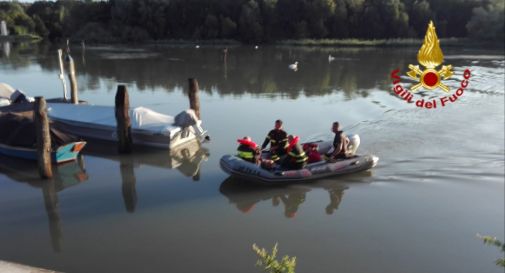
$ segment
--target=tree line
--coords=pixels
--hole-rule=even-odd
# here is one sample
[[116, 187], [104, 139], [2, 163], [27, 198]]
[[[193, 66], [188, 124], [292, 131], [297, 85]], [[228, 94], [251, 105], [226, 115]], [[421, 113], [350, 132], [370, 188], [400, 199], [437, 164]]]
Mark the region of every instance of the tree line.
[[39, 1], [32, 3], [0, 2], [0, 20], [5, 20], [12, 34], [33, 34], [49, 40], [56, 40], [68, 38], [99, 42], [131, 42], [172, 40], [176, 39], [191, 40], [231, 39], [247, 43], [266, 43], [286, 39], [338, 39], [353, 38], [364, 39], [419, 38], [423, 37], [429, 20], [434, 20], [439, 37], [470, 37], [480, 39], [504, 41], [504, 0], [300, 0], [126, 0], [94, 1], [61, 0], [56, 2], [46, 1]]

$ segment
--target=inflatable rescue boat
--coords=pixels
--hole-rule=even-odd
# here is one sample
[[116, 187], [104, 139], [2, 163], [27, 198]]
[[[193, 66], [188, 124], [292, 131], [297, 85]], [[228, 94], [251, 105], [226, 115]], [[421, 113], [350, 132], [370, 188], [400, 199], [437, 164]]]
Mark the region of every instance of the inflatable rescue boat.
[[[269, 170], [250, 162], [246, 161], [235, 155], [224, 155], [220, 160], [220, 167], [227, 173], [234, 177], [271, 184], [286, 184], [292, 182], [300, 182], [353, 173], [367, 170], [376, 166], [379, 159], [376, 155], [357, 155], [356, 152], [361, 140], [358, 135], [347, 136], [350, 140], [347, 148], [348, 154], [348, 158], [331, 162], [324, 160], [317, 162], [307, 164], [304, 168], [297, 170], [288, 170], [277, 167]], [[333, 148], [332, 141], [311, 142], [317, 144], [319, 154], [324, 155]], [[263, 158], [269, 158], [269, 152], [261, 154]]]

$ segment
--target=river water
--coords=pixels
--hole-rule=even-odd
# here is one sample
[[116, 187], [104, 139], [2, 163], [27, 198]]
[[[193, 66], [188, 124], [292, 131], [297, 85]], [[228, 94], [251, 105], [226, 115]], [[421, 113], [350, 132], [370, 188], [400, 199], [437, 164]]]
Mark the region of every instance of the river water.
[[[201, 145], [191, 145], [172, 151], [137, 151], [132, 155], [118, 156], [113, 145], [87, 146], [80, 162], [57, 167], [54, 181], [44, 183], [38, 179], [35, 165], [0, 156], [0, 259], [67, 272], [261, 272], [255, 265], [256, 257], [251, 248], [253, 242], [268, 249], [279, 243], [280, 255], [297, 256], [297, 272], [420, 272], [504, 272], [493, 263], [502, 253], [496, 248], [484, 245], [476, 233], [504, 238], [504, 89], [505, 63], [503, 50], [454, 48], [443, 48], [446, 63], [454, 66], [455, 76], [443, 82], [455, 92], [467, 67], [471, 72], [470, 84], [456, 102], [434, 109], [422, 109], [406, 102], [392, 92], [391, 71], [398, 68], [404, 76], [409, 64], [416, 64], [417, 48], [365, 48], [229, 47], [226, 57], [219, 46], [143, 47], [103, 46], [71, 49], [78, 75], [80, 98], [94, 104], [113, 105], [117, 83], [127, 84], [131, 106], [145, 106], [163, 113], [174, 115], [187, 108], [187, 78], [194, 77], [199, 80], [202, 118], [212, 140]], [[368, 172], [282, 187], [259, 187], [229, 178], [219, 167], [220, 156], [235, 152], [237, 138], [248, 135], [260, 143], [277, 118], [283, 119], [286, 131], [299, 135], [304, 140], [331, 139], [331, 123], [338, 119], [346, 131], [359, 134], [361, 139], [360, 153], [372, 153], [380, 157], [379, 166]], [[0, 79], [33, 96], [62, 97], [55, 47], [46, 45], [4, 45], [0, 61]], [[444, 96], [441, 90], [419, 92], [415, 97], [429, 100]], [[299, 62], [297, 72], [287, 68], [295, 61]], [[402, 75], [402, 85], [408, 86], [413, 82]], [[330, 53], [335, 59], [329, 63]]]

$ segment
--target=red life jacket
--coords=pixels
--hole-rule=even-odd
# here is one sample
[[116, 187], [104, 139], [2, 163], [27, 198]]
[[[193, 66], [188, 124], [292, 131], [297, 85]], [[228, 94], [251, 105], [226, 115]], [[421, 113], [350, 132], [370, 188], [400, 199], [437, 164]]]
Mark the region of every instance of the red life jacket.
[[299, 138], [300, 137], [297, 136], [293, 137], [293, 138], [291, 142], [290, 141], [286, 150], [289, 152], [291, 152], [291, 151], [299, 141]]
[[255, 149], [257, 148], [257, 144], [254, 142], [250, 140], [242, 139], [238, 139], [237, 142], [243, 145], [245, 145], [249, 147], [254, 150]]

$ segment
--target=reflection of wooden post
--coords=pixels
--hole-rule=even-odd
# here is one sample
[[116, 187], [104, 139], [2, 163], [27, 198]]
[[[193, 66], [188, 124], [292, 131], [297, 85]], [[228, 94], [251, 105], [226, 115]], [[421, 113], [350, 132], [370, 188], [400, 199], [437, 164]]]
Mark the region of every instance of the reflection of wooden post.
[[76, 104], [78, 104], [78, 89], [76, 77], [75, 66], [73, 59], [70, 55], [68, 52], [66, 58], [68, 74], [71, 90], [71, 103]]
[[85, 40], [82, 40], [81, 43], [81, 54], [83, 66], [86, 66], [86, 62], [85, 53], [86, 48], [85, 44]]
[[55, 181], [48, 181], [44, 182], [42, 190], [43, 192], [44, 202], [49, 221], [49, 225], [52, 245], [55, 252], [61, 252], [62, 233], [61, 228], [59, 212], [58, 207], [58, 199], [55, 187]]
[[46, 100], [42, 97], [36, 97], [34, 107], [34, 118], [36, 134], [37, 153], [39, 173], [42, 178], [50, 178], [53, 176], [51, 166], [51, 144], [49, 124], [46, 107]]
[[127, 212], [133, 213], [135, 210], [137, 201], [136, 186], [136, 179], [132, 159], [129, 157], [125, 158], [121, 157], [120, 166], [120, 170], [122, 181], [122, 192], [123, 198]]
[[119, 153], [130, 153], [132, 144], [131, 129], [131, 123], [129, 115], [129, 99], [127, 89], [125, 85], [118, 85], [116, 94], [115, 99], [115, 114], [117, 127], [118, 149]]
[[224, 64], [224, 78], [226, 81], [227, 77], [227, 57], [228, 49], [226, 48], [223, 50], [224, 56], [223, 60]]
[[199, 120], [200, 118], [200, 109], [199, 92], [199, 88], [197, 80], [193, 78], [189, 78], [191, 79], [188, 79], [189, 83], [189, 92], [188, 94], [190, 102], [190, 108], [194, 110]]

